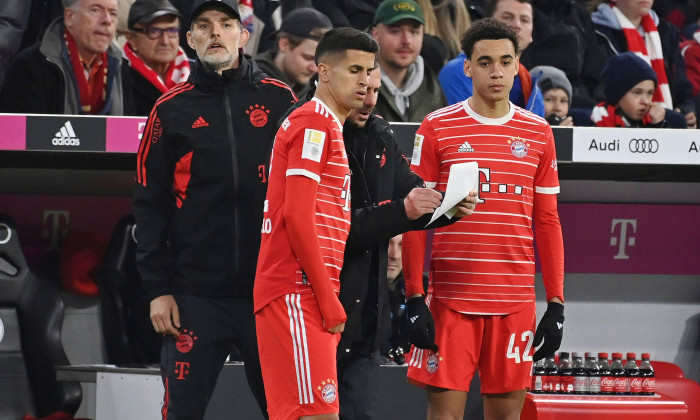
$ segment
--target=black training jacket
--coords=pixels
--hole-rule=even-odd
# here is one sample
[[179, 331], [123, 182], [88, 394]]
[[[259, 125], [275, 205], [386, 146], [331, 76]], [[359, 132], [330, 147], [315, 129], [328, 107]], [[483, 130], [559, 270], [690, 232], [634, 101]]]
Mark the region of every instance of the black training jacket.
[[268, 78], [241, 55], [239, 69], [224, 70], [223, 76], [206, 71], [198, 60], [187, 82], [177, 85], [159, 99], [149, 116], [137, 156], [137, 180], [133, 195], [133, 208], [136, 219], [137, 265], [146, 287], [149, 299], [168, 294], [182, 294], [209, 297], [252, 297], [268, 171], [269, 154], [276, 130], [276, 122], [297, 99], [288, 86], [277, 80]]

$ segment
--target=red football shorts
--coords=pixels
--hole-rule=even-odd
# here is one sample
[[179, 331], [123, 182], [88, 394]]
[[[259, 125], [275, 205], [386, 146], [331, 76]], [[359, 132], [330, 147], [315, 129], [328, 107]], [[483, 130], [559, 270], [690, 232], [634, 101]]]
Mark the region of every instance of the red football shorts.
[[430, 299], [430, 309], [435, 322], [438, 352], [413, 347], [409, 362], [408, 375], [409, 382], [422, 386], [428, 385], [436, 387], [467, 392], [476, 369], [479, 369], [482, 394], [501, 393], [524, 389], [530, 386], [532, 371], [533, 342], [536, 318], [534, 301], [531, 307], [512, 314], [504, 315], [478, 315], [464, 314], [452, 310], [441, 304], [438, 299]]
[[276, 299], [256, 313], [256, 326], [260, 358], [270, 420], [297, 419], [302, 416], [339, 413], [336, 360], [336, 351], [341, 334], [329, 334], [323, 327], [322, 318], [314, 295], [289, 294]]

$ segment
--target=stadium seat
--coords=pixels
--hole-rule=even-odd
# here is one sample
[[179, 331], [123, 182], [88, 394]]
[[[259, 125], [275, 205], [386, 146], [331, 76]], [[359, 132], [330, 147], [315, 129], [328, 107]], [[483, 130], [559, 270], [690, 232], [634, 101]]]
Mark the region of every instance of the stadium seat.
[[38, 276], [29, 269], [21, 248], [17, 232], [11, 219], [4, 215], [0, 215], [0, 391], [0, 420], [16, 420], [27, 414], [43, 417], [59, 411], [74, 415], [81, 404], [82, 391], [79, 383], [57, 381], [55, 366], [69, 364], [61, 340], [61, 331], [64, 314], [64, 305], [56, 285]]

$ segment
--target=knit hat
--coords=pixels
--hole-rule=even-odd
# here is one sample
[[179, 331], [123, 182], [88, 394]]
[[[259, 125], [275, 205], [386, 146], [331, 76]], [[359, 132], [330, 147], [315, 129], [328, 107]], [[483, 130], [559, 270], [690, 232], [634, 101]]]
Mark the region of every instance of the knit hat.
[[616, 105], [625, 94], [636, 85], [641, 82], [647, 80], [653, 80], [655, 87], [658, 85], [657, 75], [650, 65], [642, 58], [631, 52], [626, 52], [610, 57], [602, 71], [604, 86], [605, 99], [608, 105]]
[[318, 41], [322, 37], [324, 33], [333, 28], [331, 20], [324, 14], [314, 9], [307, 7], [303, 7], [292, 10], [289, 14], [284, 17], [279, 31], [292, 35], [304, 38], [312, 39]]
[[570, 107], [572, 100], [572, 88], [571, 84], [563, 71], [555, 67], [543, 65], [541, 66], [537, 66], [530, 70], [531, 76], [535, 79], [543, 94], [548, 91], [554, 89], [561, 89], [565, 91], [568, 97], [568, 102]]
[[425, 24], [422, 8], [415, 1], [409, 0], [384, 0], [377, 8], [374, 15], [373, 26], [379, 23], [390, 25], [404, 19], [408, 19], [417, 21], [422, 24]]
[[137, 0], [130, 6], [128, 17], [128, 28], [133, 29], [135, 23], [144, 24], [149, 23], [159, 17], [167, 15], [172, 15], [180, 17], [179, 11], [167, 0]]

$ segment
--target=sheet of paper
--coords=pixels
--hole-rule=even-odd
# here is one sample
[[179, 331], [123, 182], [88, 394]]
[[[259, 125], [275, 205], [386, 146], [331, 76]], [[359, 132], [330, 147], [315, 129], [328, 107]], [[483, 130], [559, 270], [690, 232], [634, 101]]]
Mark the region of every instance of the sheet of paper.
[[451, 166], [447, 185], [444, 197], [441, 204], [434, 212], [429, 224], [435, 221], [436, 219], [444, 214], [450, 218], [457, 212], [455, 206], [467, 196], [471, 190], [478, 190], [478, 182], [479, 178], [478, 165], [475, 161], [456, 164]]

